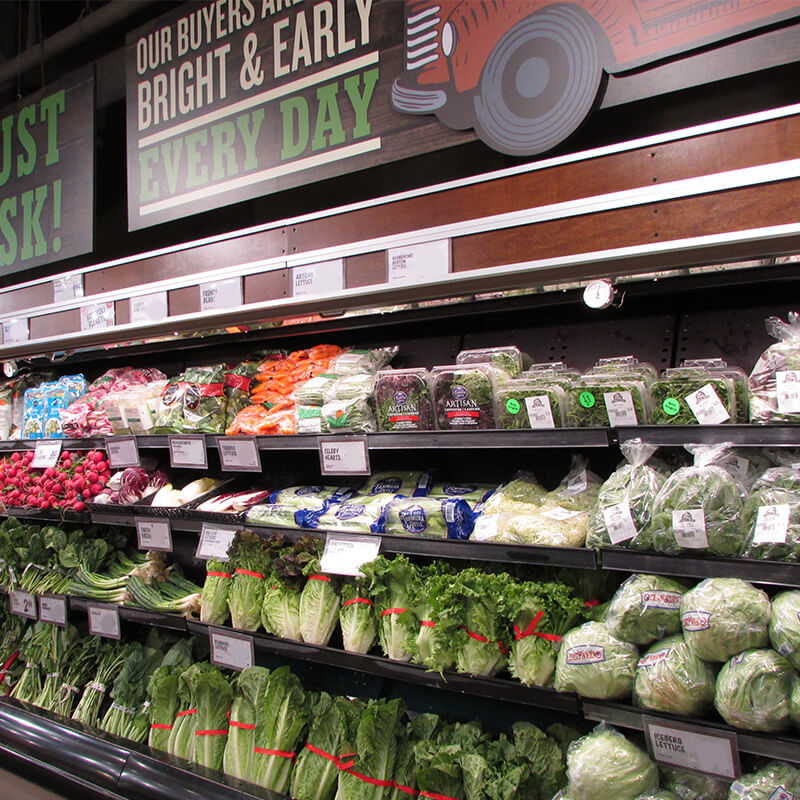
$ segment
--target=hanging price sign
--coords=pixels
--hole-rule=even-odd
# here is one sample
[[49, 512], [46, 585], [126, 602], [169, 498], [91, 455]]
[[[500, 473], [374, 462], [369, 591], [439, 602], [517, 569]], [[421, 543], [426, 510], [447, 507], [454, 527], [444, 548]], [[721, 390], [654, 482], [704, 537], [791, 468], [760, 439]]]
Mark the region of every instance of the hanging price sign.
[[360, 568], [362, 564], [375, 560], [379, 554], [381, 542], [380, 537], [356, 536], [340, 536], [331, 534], [327, 536], [320, 567], [322, 573], [355, 576], [361, 576]]
[[221, 438], [218, 441], [221, 467], [223, 471], [244, 471], [261, 472], [261, 462], [256, 437]]
[[35, 469], [44, 469], [55, 466], [58, 462], [62, 448], [62, 440], [43, 440], [36, 443], [33, 460], [32, 458], [30, 466]]
[[20, 616], [33, 620], [37, 620], [37, 612], [36, 601], [34, 597], [31, 593], [19, 590], [12, 590], [9, 596], [11, 613]]
[[121, 436], [119, 437], [107, 437], [105, 440], [105, 445], [108, 455], [110, 466], [115, 469], [120, 469], [128, 467], [136, 467], [140, 466], [140, 458], [138, 450], [137, 439], [133, 436]]
[[252, 636], [219, 631], [209, 627], [209, 633], [211, 649], [211, 662], [220, 667], [241, 671], [254, 665], [254, 644]]
[[47, 594], [39, 595], [39, 621], [46, 622], [61, 627], [66, 627], [67, 623], [67, 606], [66, 597], [59, 595]]
[[170, 519], [161, 519], [141, 517], [135, 517], [138, 546], [140, 550], [148, 550], [172, 552], [173, 548]]
[[217, 560], [225, 562], [229, 560], [228, 551], [235, 535], [236, 528], [224, 528], [204, 523], [202, 526], [200, 539], [195, 557], [201, 560]]
[[178, 467], [208, 469], [205, 435], [168, 436], [171, 467]]
[[328, 437], [322, 437], [319, 441], [319, 448], [321, 471], [322, 475], [371, 475], [368, 449], [366, 436], [343, 439], [336, 439]]
[[87, 607], [88, 614], [89, 630], [91, 634], [100, 636], [106, 638], [121, 639], [121, 632], [119, 610], [117, 606], [94, 604], [89, 603]]

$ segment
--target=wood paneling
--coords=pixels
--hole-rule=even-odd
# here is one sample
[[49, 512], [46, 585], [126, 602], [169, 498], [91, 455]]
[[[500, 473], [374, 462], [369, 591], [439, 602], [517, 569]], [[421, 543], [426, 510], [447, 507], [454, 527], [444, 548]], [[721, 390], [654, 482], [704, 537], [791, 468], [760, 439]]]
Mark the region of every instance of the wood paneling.
[[387, 280], [386, 251], [380, 251], [352, 257], [345, 259], [345, 288], [349, 289], [385, 283]]
[[289, 270], [276, 270], [244, 277], [244, 303], [254, 303], [284, 298], [290, 296], [289, 275]]

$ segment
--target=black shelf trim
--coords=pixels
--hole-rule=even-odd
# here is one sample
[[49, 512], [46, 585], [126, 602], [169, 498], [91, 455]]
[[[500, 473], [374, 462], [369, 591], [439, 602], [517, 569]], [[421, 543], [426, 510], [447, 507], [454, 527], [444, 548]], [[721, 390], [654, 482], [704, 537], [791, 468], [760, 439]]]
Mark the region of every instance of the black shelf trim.
[[[62, 439], [62, 450], [83, 450], [104, 449], [106, 440], [102, 437], [92, 437], [90, 438]], [[34, 450], [39, 442], [52, 440], [34, 439], [26, 439], [22, 440], [0, 440], [0, 452], [21, 452]]]
[[619, 442], [637, 438], [654, 445], [665, 446], [682, 446], [687, 443], [708, 444], [731, 442], [743, 447], [774, 446], [800, 446], [800, 425], [721, 424], [723, 425], [653, 425], [612, 429]]
[[[119, 606], [120, 620], [140, 624], [186, 633], [187, 629], [186, 620], [183, 616], [174, 613], [160, 612], [125, 606]], [[88, 604], [98, 602], [88, 598], [68, 596], [70, 611], [87, 613]]]

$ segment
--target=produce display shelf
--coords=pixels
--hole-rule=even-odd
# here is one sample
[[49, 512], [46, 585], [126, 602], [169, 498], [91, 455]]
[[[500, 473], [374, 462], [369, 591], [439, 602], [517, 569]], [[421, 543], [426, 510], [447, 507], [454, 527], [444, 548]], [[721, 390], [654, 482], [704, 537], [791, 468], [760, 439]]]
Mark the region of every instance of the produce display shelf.
[[83, 524], [87, 524], [92, 521], [90, 512], [80, 512], [72, 510], [58, 509], [33, 509], [11, 508], [6, 507], [4, 511], [0, 513], [0, 517], [11, 517], [33, 521], [50, 522], [60, 523], [71, 522]]
[[132, 800], [168, 800], [213, 797], [217, 800], [278, 800], [281, 796], [262, 789], [254, 790], [222, 774], [84, 726], [3, 696], [0, 700], [0, 747], [22, 757], [33, 766], [55, 777], [70, 777], [74, 786], [84, 788], [91, 797]]
[[[106, 440], [102, 437], [95, 437], [92, 438], [62, 439], [62, 450], [90, 450], [104, 448]], [[27, 440], [0, 440], [0, 453], [7, 452], [35, 450], [39, 441], [49, 441], [51, 440], [33, 439]]]
[[[186, 618], [178, 614], [153, 611], [125, 606], [119, 606], [119, 612], [120, 620], [181, 632], [187, 632]], [[86, 613], [89, 603], [96, 602], [86, 598], [69, 596], [69, 605], [71, 611]]]
[[619, 571], [703, 578], [731, 577], [743, 579], [751, 582], [793, 587], [800, 587], [800, 563], [795, 563], [750, 559], [729, 559], [710, 556], [702, 557], [679, 555], [665, 555], [612, 548], [601, 548], [600, 561], [604, 569]]
[[[575, 714], [579, 714], [578, 697], [572, 693], [559, 693], [552, 689], [540, 687], [527, 687], [516, 681], [496, 678], [474, 677], [448, 672], [442, 675], [423, 666], [391, 660], [381, 656], [357, 654], [336, 648], [313, 645], [274, 637], [264, 633], [252, 633], [255, 649], [301, 661], [315, 662], [386, 678], [459, 693], [478, 696]], [[189, 632], [198, 635], [208, 635], [209, 625], [191, 620], [186, 621]], [[213, 626], [214, 630], [225, 632], [232, 629]]]
[[800, 446], [800, 425], [723, 424], [719, 425], [652, 425], [611, 429], [620, 443], [632, 439], [640, 439], [650, 444], [662, 446], [682, 446], [689, 443], [710, 444], [729, 442], [744, 447], [781, 446]]
[[638, 731], [644, 731], [644, 717], [654, 717], [664, 720], [665, 724], [672, 723], [697, 725], [707, 728], [709, 733], [720, 731], [728, 733], [736, 733], [739, 751], [759, 756], [800, 763], [800, 738], [741, 730], [727, 725], [721, 721], [687, 718], [635, 708], [627, 704], [582, 700], [583, 716], [588, 719]]

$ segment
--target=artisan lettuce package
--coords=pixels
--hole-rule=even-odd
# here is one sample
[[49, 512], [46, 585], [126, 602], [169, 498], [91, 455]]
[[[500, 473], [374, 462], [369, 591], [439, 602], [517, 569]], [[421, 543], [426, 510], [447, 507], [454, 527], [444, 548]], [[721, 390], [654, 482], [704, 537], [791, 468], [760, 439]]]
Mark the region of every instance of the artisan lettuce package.
[[789, 312], [787, 322], [773, 316], [766, 320], [766, 330], [777, 341], [765, 350], [756, 363], [749, 377], [750, 399], [750, 421], [758, 423], [795, 423], [800, 421], [800, 315], [796, 312]]
[[431, 387], [431, 377], [429, 371], [423, 367], [397, 370], [383, 370], [377, 373], [375, 384], [375, 400], [379, 429], [386, 432], [434, 430], [434, 408]]
[[741, 554], [748, 558], [793, 561], [800, 561], [800, 471], [790, 467], [775, 467], [767, 470], [754, 484], [744, 504], [743, 517], [743, 528], [745, 539]]
[[566, 420], [567, 396], [563, 389], [555, 384], [538, 382], [526, 379], [506, 381], [497, 386], [495, 392], [495, 412], [497, 427], [503, 429], [550, 429], [563, 427]]
[[484, 364], [469, 365], [437, 366], [432, 371], [433, 391], [436, 409], [436, 421], [438, 429], [447, 430], [466, 430], [491, 429], [495, 427], [494, 406], [494, 382], [492, 368]]
[[454, 498], [442, 499], [430, 496], [414, 498], [395, 498], [386, 505], [380, 532], [390, 535], [408, 535], [435, 538], [468, 539], [474, 527], [475, 514], [466, 500]]

